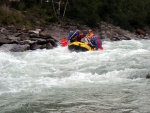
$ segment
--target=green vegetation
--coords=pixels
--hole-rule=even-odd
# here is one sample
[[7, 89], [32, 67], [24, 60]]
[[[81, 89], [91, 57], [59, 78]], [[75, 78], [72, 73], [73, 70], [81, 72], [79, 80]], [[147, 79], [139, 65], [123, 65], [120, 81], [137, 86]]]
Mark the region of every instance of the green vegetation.
[[14, 24], [25, 24], [23, 20], [23, 15], [19, 12], [17, 11], [13, 11], [8, 8], [9, 7], [3, 6], [1, 7], [0, 8], [0, 23], [5, 25]]
[[[22, 0], [19, 2], [8, 2], [8, 0], [4, 0], [1, 4], [0, 9], [0, 24], [4, 25], [15, 24], [31, 25], [29, 26], [36, 25], [46, 25], [47, 22], [52, 22], [65, 21], [65, 19], [70, 19], [73, 21], [77, 21], [75, 22], [86, 24], [92, 27], [95, 27], [101, 21], [103, 21], [119, 26], [124, 29], [133, 30], [136, 28], [143, 28], [150, 25], [150, 0], [48, 0]], [[16, 9], [13, 12], [12, 9]]]

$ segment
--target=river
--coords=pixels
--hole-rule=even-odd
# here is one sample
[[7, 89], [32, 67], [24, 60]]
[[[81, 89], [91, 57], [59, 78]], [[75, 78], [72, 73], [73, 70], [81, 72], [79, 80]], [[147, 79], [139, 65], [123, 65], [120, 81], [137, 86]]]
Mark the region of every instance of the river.
[[78, 53], [74, 52], [70, 52], [66, 47], [58, 47], [54, 49], [50, 50], [40, 50], [14, 53], [10, 52], [0, 52], [0, 113], [150, 113], [150, 79], [146, 79], [146, 75], [150, 72], [150, 40], [131, 40], [127, 41], [109, 42], [103, 41], [104, 51], [98, 51], [90, 52], [92, 51]]

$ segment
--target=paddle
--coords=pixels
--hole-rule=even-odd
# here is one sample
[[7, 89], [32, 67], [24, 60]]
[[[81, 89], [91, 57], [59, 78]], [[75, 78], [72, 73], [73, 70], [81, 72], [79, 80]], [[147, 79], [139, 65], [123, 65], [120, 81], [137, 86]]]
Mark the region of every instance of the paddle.
[[79, 30], [76, 30], [71, 36], [69, 40], [76, 34]]
[[[87, 41], [90, 45], [94, 47], [94, 46], [90, 40], [90, 39], [87, 38], [87, 36], [85, 37]], [[103, 45], [98, 45], [98, 47], [100, 50], [104, 50], [105, 49], [101, 46]], [[100, 39], [100, 41], [101, 41], [101, 40]]]
[[68, 41], [67, 38], [64, 38], [60, 40], [59, 43], [60, 43], [62, 47], [64, 47], [68, 45]]
[[87, 38], [88, 35], [86, 35], [85, 38], [88, 43], [93, 47], [94, 47], [94, 46], [90, 40], [90, 39]]
[[101, 50], [103, 50], [105, 49], [101, 46], [97, 47]]
[[[59, 41], [59, 42], [63, 48], [64, 47], [67, 46], [69, 42], [67, 38], [64, 38]], [[79, 30], [75, 30], [77, 31], [75, 32], [71, 35], [70, 40], [77, 32]]]

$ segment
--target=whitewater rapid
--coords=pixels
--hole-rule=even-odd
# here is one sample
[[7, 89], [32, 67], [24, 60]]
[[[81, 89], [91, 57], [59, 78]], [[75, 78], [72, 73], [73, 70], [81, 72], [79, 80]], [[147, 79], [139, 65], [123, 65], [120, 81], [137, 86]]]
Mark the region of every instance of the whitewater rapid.
[[150, 81], [146, 77], [147, 74], [150, 73], [150, 40], [129, 40], [127, 41], [110, 42], [104, 41], [103, 43], [104, 51], [92, 51], [76, 53], [77, 52], [71, 52], [65, 47], [58, 47], [54, 49], [50, 50], [41, 50], [22, 52], [17, 53], [7, 52], [0, 52], [0, 113], [49, 113], [53, 112], [60, 113], [69, 113], [73, 112], [78, 113], [94, 113], [92, 112], [101, 113], [126, 113], [150, 113], [150, 107], [149, 109], [150, 102], [149, 98], [150, 94]]

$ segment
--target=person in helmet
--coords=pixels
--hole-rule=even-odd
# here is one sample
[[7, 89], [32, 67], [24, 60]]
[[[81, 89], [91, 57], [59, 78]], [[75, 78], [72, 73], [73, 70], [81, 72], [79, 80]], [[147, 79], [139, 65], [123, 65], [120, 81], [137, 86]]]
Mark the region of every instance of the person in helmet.
[[94, 49], [98, 50], [99, 49], [103, 50], [102, 44], [102, 40], [100, 39], [101, 38], [95, 35], [93, 36], [92, 36], [91, 40], [90, 40], [94, 47]]
[[91, 30], [93, 29], [90, 29], [89, 28], [87, 37], [90, 41], [94, 35], [93, 31]]
[[81, 41], [82, 38], [84, 38], [84, 34], [79, 30], [76, 30], [75, 32], [72, 30], [71, 29], [68, 36], [68, 40], [71, 42], [77, 41]]
[[70, 40], [74, 33], [74, 31], [72, 30], [70, 30], [68, 36], [68, 40]]

